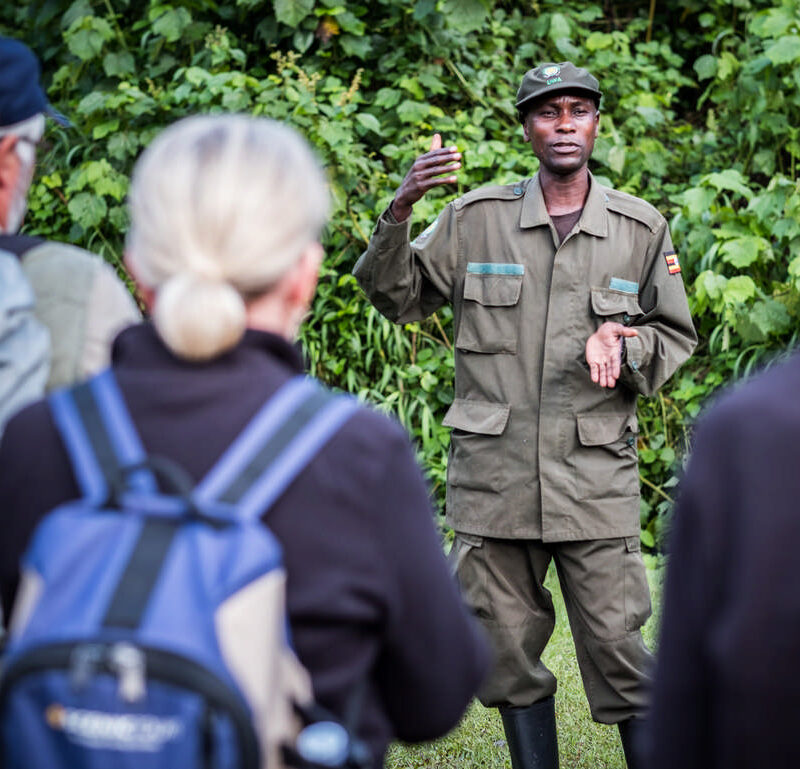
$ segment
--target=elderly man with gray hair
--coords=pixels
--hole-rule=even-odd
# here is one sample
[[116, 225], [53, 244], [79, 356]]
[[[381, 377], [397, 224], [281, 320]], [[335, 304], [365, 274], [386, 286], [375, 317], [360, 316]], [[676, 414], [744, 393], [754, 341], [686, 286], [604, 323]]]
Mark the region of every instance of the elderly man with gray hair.
[[78, 247], [20, 233], [27, 206], [27, 197], [35, 169], [36, 149], [44, 134], [47, 116], [63, 124], [68, 122], [50, 106], [40, 83], [40, 64], [32, 50], [18, 40], [0, 36], [0, 253], [6, 264], [10, 253], [18, 260], [33, 290], [36, 316], [50, 334], [51, 350], [46, 389], [67, 385], [85, 378], [108, 363], [111, 341], [122, 328], [141, 319], [141, 314], [126, 285], [103, 259]]

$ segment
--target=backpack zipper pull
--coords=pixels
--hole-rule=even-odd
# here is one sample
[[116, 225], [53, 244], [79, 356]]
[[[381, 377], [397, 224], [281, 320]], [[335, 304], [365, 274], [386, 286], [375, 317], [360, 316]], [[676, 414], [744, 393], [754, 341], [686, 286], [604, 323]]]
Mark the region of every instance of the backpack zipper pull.
[[73, 689], [78, 690], [83, 689], [89, 682], [102, 662], [103, 658], [103, 646], [98, 644], [80, 644], [73, 649], [70, 655], [70, 682]]
[[109, 652], [109, 665], [118, 677], [118, 696], [127, 703], [138, 702], [146, 696], [146, 663], [144, 653], [132, 644], [121, 642], [113, 645]]

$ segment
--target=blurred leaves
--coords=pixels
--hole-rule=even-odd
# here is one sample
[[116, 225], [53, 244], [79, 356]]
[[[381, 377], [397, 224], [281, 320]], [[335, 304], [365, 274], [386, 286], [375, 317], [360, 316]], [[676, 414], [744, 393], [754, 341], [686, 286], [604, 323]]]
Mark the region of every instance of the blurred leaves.
[[458, 184], [432, 191], [415, 208], [412, 236], [434, 219], [447, 200], [484, 184], [510, 182], [531, 175], [537, 165], [516, 121], [514, 101], [521, 75], [538, 62], [571, 59], [597, 75], [604, 94], [592, 168], [597, 180], [648, 200], [668, 217], [701, 342], [695, 355], [658, 396], [639, 402], [643, 543], [656, 549], [661, 544], [681, 467], [691, 444], [691, 425], [710, 396], [727, 383], [757, 370], [793, 347], [800, 322], [800, 191], [797, 175], [800, 137], [800, 0], [657, 0], [651, 20], [647, 3], [539, 0], [525, 5], [504, 0], [435, 0], [356, 2], [344, 0], [187, 0], [181, 3], [92, 0], [19, 0], [0, 7], [0, 30], [24, 38], [40, 55], [50, 100], [74, 122], [73, 129], [49, 125], [29, 200], [28, 230], [83, 245], [119, 265], [127, 222], [124, 199], [134, 159], [160, 129], [181, 117], [199, 112], [242, 111], [290, 122], [311, 140], [329, 173], [334, 212], [324, 237], [327, 256], [314, 307], [302, 335], [313, 372], [334, 386], [349, 390], [401, 420], [411, 432], [441, 508], [449, 438], [440, 421], [453, 396], [452, 313], [448, 307], [424, 322], [397, 328], [377, 314], [361, 294], [349, 272], [415, 155], [427, 149], [434, 130], [463, 152]]

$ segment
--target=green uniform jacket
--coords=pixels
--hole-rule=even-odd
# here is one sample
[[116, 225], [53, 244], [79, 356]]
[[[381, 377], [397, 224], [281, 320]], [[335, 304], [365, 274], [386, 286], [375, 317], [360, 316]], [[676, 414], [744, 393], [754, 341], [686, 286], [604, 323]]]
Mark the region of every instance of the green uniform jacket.
[[[519, 183], [478, 189], [450, 203], [432, 226], [409, 244], [409, 222], [395, 223], [384, 213], [353, 273], [379, 312], [399, 324], [422, 319], [449, 301], [454, 306], [455, 398], [443, 422], [452, 429], [446, 503], [447, 523], [459, 532], [503, 538], [532, 538], [553, 541], [595, 539], [638, 535], [640, 526], [636, 404], [637, 394], [653, 394], [689, 356], [697, 340], [665, 219], [647, 202], [592, 182], [580, 221], [560, 245], [546, 208], [537, 176]], [[585, 358], [585, 341], [607, 319], [634, 326], [640, 335], [626, 340], [627, 356], [617, 387], [605, 390], [591, 381]]]

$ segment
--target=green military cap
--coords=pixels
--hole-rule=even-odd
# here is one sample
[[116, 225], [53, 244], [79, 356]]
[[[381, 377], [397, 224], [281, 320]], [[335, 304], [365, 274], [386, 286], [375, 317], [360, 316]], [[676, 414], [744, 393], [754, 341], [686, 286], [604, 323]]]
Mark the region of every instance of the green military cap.
[[524, 105], [539, 97], [553, 92], [571, 90], [583, 91], [592, 96], [598, 102], [602, 95], [599, 86], [599, 81], [585, 69], [576, 66], [570, 62], [544, 63], [526, 72], [517, 93], [515, 105], [520, 114]]

